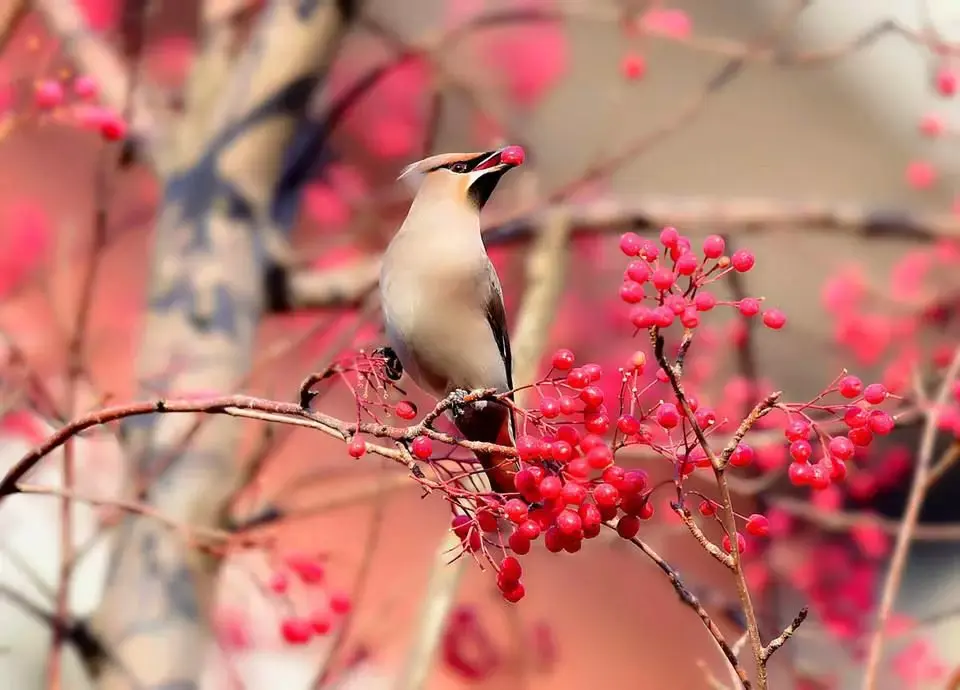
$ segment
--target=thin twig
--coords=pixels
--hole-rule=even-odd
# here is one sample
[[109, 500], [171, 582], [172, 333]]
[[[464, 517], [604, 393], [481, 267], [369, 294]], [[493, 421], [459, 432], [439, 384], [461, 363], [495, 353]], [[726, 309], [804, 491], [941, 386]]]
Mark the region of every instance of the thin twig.
[[[702, 605], [696, 596], [686, 588], [676, 571], [654, 550], [642, 540], [637, 537], [633, 537], [629, 540], [646, 555], [669, 579], [681, 601], [695, 612], [723, 653], [730, 666], [735, 672], [743, 688], [750, 690], [751, 684], [745, 670], [739, 663], [737, 655], [730, 647], [719, 628]], [[616, 529], [611, 523], [605, 523], [608, 528]]]
[[874, 690], [880, 671], [884, 642], [884, 632], [902, 580], [910, 547], [929, 485], [928, 479], [938, 432], [938, 423], [954, 382], [960, 373], [960, 348], [958, 348], [940, 386], [939, 391], [928, 412], [906, 508], [897, 538], [882, 592], [874, 629], [870, 639], [862, 686], [863, 690]]

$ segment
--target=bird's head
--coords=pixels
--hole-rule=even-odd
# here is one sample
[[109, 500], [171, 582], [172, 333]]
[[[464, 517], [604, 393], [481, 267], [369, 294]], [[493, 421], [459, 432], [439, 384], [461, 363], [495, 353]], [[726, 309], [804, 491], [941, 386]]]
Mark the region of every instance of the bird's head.
[[525, 156], [523, 148], [519, 146], [507, 146], [499, 149], [484, 152], [439, 154], [408, 165], [400, 174], [400, 178], [410, 182], [418, 189], [418, 195], [441, 196], [458, 200], [470, 205], [478, 211], [486, 204], [504, 173], [523, 163]]

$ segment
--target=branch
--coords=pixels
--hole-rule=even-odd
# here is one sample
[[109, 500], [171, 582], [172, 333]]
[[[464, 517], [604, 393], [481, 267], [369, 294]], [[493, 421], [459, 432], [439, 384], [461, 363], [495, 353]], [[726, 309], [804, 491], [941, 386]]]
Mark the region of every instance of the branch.
[[941, 384], [937, 397], [928, 411], [906, 508], [882, 592], [876, 621], [869, 645], [862, 686], [863, 690], [874, 690], [879, 675], [884, 643], [884, 632], [901, 583], [910, 547], [929, 485], [928, 478], [932, 465], [939, 420], [954, 383], [960, 374], [960, 348], [958, 348]]
[[[727, 642], [719, 628], [703, 607], [698, 598], [686, 588], [676, 571], [655, 551], [643, 541], [636, 536], [629, 540], [636, 546], [666, 574], [679, 597], [682, 603], [691, 608], [697, 615], [720, 648], [743, 688], [747, 690], [751, 689], [751, 684], [745, 671], [738, 661], [737, 655]], [[605, 523], [608, 528], [615, 529], [610, 523]]]
[[[486, 246], [511, 246], [533, 241], [546, 225], [545, 220], [554, 213], [567, 219], [572, 236], [619, 233], [626, 230], [653, 231], [668, 225], [691, 228], [707, 227], [730, 236], [750, 235], [772, 232], [811, 232], [840, 233], [865, 239], [892, 238], [929, 242], [944, 238], [960, 238], [960, 217], [946, 213], [926, 213], [894, 208], [876, 208], [854, 203], [800, 202], [761, 198], [725, 199], [632, 195], [612, 195], [591, 202], [559, 202], [542, 211], [509, 216], [486, 226], [483, 236]], [[297, 305], [315, 307], [358, 303], [375, 288], [377, 277], [371, 257], [360, 262], [330, 270], [296, 272], [290, 283], [291, 301]]]

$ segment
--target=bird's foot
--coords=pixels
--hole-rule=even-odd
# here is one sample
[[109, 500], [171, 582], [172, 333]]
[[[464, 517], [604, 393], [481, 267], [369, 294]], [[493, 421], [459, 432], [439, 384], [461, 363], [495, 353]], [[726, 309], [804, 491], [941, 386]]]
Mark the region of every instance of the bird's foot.
[[449, 395], [451, 413], [455, 418], [461, 416], [465, 411], [465, 407], [467, 403], [467, 398], [471, 392], [464, 389], [454, 389]]
[[381, 357], [384, 361], [384, 371], [388, 379], [392, 381], [399, 381], [403, 373], [403, 369], [399, 358], [394, 350], [389, 345], [375, 349], [371, 354], [375, 357]]

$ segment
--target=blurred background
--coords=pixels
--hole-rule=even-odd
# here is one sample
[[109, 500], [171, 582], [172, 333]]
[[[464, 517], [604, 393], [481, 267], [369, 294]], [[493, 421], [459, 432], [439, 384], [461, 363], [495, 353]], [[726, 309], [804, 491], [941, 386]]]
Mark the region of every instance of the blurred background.
[[[0, 393], [0, 456], [4, 470], [69, 417], [133, 399], [245, 393], [295, 401], [299, 382], [343, 355], [382, 344], [378, 311], [370, 298], [379, 254], [406, 213], [411, 193], [394, 181], [402, 166], [432, 153], [524, 145], [528, 163], [503, 182], [484, 212], [512, 323], [541, 275], [530, 260], [546, 207], [570, 213], [571, 236], [556, 261], [562, 286], [549, 317], [523, 342], [525, 383], [547, 368], [557, 346], [614, 370], [638, 347], [616, 295], [625, 263], [616, 238], [629, 229], [652, 237], [667, 223], [696, 238], [714, 232], [757, 254], [757, 267], [731, 290], [762, 297], [789, 315], [782, 333], [749, 328], [732, 315], [717, 315], [697, 380], [697, 392], [719, 408], [736, 405], [734, 383], [744, 381], [799, 402], [817, 395], [845, 368], [910, 396], [922, 378], [930, 395], [958, 343], [954, 311], [958, 286], [955, 97], [960, 72], [960, 8], [944, 0], [671, 2], [656, 0], [412, 0], [340, 2], [277, 0], [0, 0], [0, 322], [7, 355]], [[11, 688], [433, 688], [731, 688], [720, 652], [659, 571], [626, 544], [600, 539], [571, 556], [536, 549], [523, 560], [527, 595], [517, 606], [503, 602], [490, 575], [467, 559], [442, 569], [449, 506], [373, 456], [352, 460], [341, 442], [312, 431], [239, 420], [168, 417], [79, 437], [66, 459], [55, 452], [29, 479], [40, 486], [71, 486], [84, 497], [140, 496], [177, 523], [268, 536], [272, 545], [196, 559], [174, 534], [144, 518], [118, 519], [116, 508], [76, 503], [65, 516], [56, 496], [13, 496], [0, 507], [0, 676]], [[866, 643], [916, 460], [919, 425], [906, 425], [876, 447], [851, 483], [820, 498], [775, 477], [737, 506], [778, 518], [776, 535], [753, 554], [764, 636], [772, 637], [806, 604], [812, 617], [772, 664], [770, 688], [860, 688]], [[947, 471], [930, 491], [900, 593], [877, 688], [954, 688], [960, 664], [960, 559], [956, 471]], [[681, 573], [731, 641], [743, 632], [734, 582], [672, 518], [666, 495], [641, 535]], [[284, 621], [324, 611], [331, 629], [301, 645], [285, 640]], [[324, 572], [277, 593], [278, 564], [303, 556]], [[333, 384], [314, 407], [349, 420], [357, 413], [350, 389]], [[774, 441], [766, 474], [785, 475], [785, 444]], [[84, 647], [84, 637], [121, 641], [107, 654]], [[669, 480], [671, 468], [639, 465]], [[136, 482], [161, 474], [149, 491]]]

